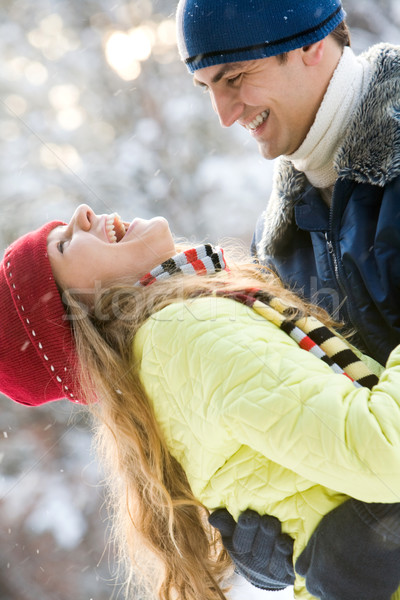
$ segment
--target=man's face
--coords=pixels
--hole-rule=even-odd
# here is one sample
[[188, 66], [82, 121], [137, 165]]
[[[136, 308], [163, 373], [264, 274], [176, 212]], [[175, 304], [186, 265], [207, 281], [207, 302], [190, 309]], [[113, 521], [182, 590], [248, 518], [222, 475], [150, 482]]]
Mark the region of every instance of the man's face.
[[272, 57], [248, 61], [211, 66], [196, 71], [194, 75], [194, 83], [208, 90], [214, 110], [218, 115], [222, 126], [228, 127], [237, 122], [248, 130], [250, 134], [258, 143], [260, 152], [265, 159], [273, 159], [281, 155], [290, 155], [299, 147], [305, 138], [314, 120], [327, 86], [327, 81], [322, 77], [315, 64], [308, 64], [308, 48], [288, 52], [287, 61], [283, 62], [277, 57]]

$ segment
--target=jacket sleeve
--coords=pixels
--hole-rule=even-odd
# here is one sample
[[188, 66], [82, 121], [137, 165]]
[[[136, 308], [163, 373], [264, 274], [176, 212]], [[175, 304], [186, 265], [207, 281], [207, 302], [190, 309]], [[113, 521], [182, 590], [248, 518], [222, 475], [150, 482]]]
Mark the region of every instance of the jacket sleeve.
[[[252, 354], [251, 362], [260, 364], [239, 398], [234, 398], [234, 390], [229, 392], [232, 401], [225, 409], [226, 425], [231, 428], [233, 436], [242, 444], [248, 445], [271, 460], [314, 482], [366, 502], [399, 502], [400, 495], [400, 346], [394, 350], [378, 383], [371, 391], [365, 388], [357, 388], [343, 375], [330, 373], [328, 368], [321, 371], [317, 358], [300, 349], [276, 349], [266, 341], [265, 345], [249, 346], [246, 352]], [[247, 348], [237, 349], [238, 355]], [[272, 355], [275, 350], [278, 358]]]
[[217, 421], [228, 433], [229, 438], [262, 454], [268, 459], [289, 469], [309, 480], [363, 501], [389, 503], [400, 500], [400, 346], [393, 351], [377, 385], [373, 389], [357, 388], [346, 376], [333, 373], [325, 363], [299, 347], [283, 332], [267, 321], [255, 318], [252, 310], [236, 303], [234, 313], [226, 304], [234, 301], [224, 299], [219, 302], [218, 311], [211, 319], [206, 303], [199, 301], [191, 306], [190, 314], [181, 317], [177, 326], [178, 309], [174, 308], [168, 315], [143, 334], [143, 351], [157, 367], [162, 387], [170, 391], [183, 408], [188, 402], [188, 382], [196, 382], [190, 389], [191, 403], [203, 406], [209, 422]]

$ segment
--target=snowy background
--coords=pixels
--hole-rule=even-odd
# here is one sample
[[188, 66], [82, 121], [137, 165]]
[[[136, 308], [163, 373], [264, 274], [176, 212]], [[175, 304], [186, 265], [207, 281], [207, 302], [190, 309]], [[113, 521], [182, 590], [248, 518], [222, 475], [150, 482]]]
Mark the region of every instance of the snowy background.
[[[174, 20], [175, 0], [134, 0], [111, 3], [104, 0], [0, 0], [0, 244], [2, 249], [17, 236], [53, 218], [68, 219], [76, 206], [85, 201], [98, 212], [118, 211], [126, 220], [162, 214], [168, 218], [175, 235], [221, 242], [226, 237], [237, 237], [248, 245], [256, 218], [265, 205], [269, 193], [272, 164], [260, 158], [255, 144], [240, 126], [222, 130], [206, 96], [196, 89], [176, 53]], [[30, 410], [0, 397], [0, 600], [107, 600], [114, 591], [112, 553], [107, 544], [107, 525], [101, 476], [90, 450], [90, 431], [81, 410], [65, 402]], [[358, 52], [381, 40], [400, 44], [400, 3], [396, 0], [349, 0], [345, 1], [354, 49]], [[281, 600], [293, 597], [291, 590], [264, 594], [240, 582], [232, 593], [232, 598]]]

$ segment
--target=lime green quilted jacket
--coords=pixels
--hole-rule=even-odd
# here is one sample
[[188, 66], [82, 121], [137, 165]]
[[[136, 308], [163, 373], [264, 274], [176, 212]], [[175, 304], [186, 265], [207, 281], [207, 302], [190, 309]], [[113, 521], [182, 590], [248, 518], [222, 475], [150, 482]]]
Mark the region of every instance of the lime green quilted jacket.
[[[225, 298], [199, 298], [189, 303], [175, 303], [154, 314], [138, 331], [134, 344], [134, 359], [139, 362], [142, 382], [151, 399], [171, 453], [182, 464], [195, 495], [208, 508], [226, 507], [235, 518], [246, 508], [276, 516], [282, 523], [283, 530], [295, 539], [294, 558], [299, 555], [322, 516], [350, 496], [369, 502], [399, 502], [400, 495], [400, 348], [394, 349], [375, 389], [356, 388], [346, 376], [333, 373], [325, 363], [299, 347], [288, 335], [244, 305]], [[301, 576], [296, 576], [295, 597], [311, 599]]]

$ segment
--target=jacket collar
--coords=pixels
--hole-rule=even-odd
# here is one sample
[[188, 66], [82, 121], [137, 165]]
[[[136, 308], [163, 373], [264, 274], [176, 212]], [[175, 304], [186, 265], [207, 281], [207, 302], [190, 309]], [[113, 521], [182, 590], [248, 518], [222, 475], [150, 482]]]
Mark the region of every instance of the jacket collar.
[[[347, 129], [347, 134], [337, 152], [333, 163], [340, 179], [347, 178], [357, 182], [383, 186], [400, 174], [400, 102], [397, 106], [395, 100], [400, 97], [400, 51], [398, 47], [390, 44], [377, 44], [362, 55], [371, 65], [371, 78], [368, 90], [356, 111]], [[304, 173], [297, 171], [289, 160], [282, 158], [275, 163], [272, 192], [265, 212], [263, 216], [264, 224], [263, 235], [257, 247], [258, 256], [263, 260], [274, 251], [287, 234], [294, 221], [294, 206], [303, 196], [309, 185]]]
[[387, 44], [380, 44], [373, 47], [363, 55], [371, 64], [372, 72], [370, 85], [349, 126], [348, 133], [335, 158], [335, 167], [340, 177], [348, 177], [360, 183], [367, 183], [382, 186], [400, 174], [400, 105], [398, 101], [400, 97], [400, 51], [398, 47]]

